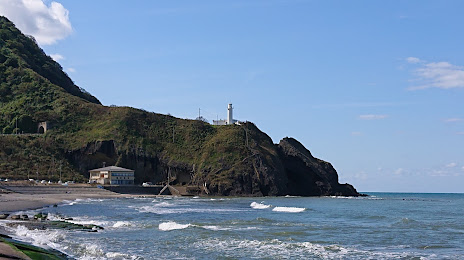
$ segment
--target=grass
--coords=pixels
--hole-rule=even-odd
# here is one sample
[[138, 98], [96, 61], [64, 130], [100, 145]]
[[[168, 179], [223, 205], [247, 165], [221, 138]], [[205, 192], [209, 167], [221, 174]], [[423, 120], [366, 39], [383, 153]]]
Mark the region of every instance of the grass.
[[[32, 133], [36, 131], [38, 122], [48, 121], [52, 127], [50, 131], [41, 136], [0, 136], [0, 178], [23, 179], [32, 176], [39, 179], [57, 180], [58, 163], [60, 162], [64, 180], [84, 181], [90, 167], [99, 166], [106, 162], [129, 168], [126, 164], [130, 164], [143, 172], [135, 174], [139, 181], [154, 179], [161, 179], [160, 173], [166, 170], [147, 168], [146, 162], [158, 162], [165, 167], [176, 167], [187, 174], [195, 167], [193, 182], [199, 183], [207, 180], [222, 189], [230, 189], [236, 177], [244, 173], [254, 174], [256, 165], [246, 160], [255, 154], [260, 154], [263, 161], [273, 167], [277, 153], [276, 148], [271, 139], [251, 123], [239, 125], [213, 126], [202, 121], [182, 119], [128, 107], [112, 107], [102, 106], [97, 99], [75, 85], [62, 70], [60, 65], [47, 56], [35, 43], [32, 38], [22, 35], [7, 18], [0, 17], [0, 131], [5, 134], [18, 132]], [[116, 148], [116, 155], [107, 155], [104, 151], [98, 152], [87, 150], [94, 144], [106, 141], [112, 142]]]

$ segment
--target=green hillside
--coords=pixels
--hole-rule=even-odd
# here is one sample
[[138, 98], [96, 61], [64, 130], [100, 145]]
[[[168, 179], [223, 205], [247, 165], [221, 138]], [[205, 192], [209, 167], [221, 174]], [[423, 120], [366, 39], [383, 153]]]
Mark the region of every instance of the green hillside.
[[[90, 169], [101, 167], [103, 163], [134, 169], [137, 183], [146, 181], [159, 182], [165, 179], [169, 169], [175, 178], [174, 183], [180, 185], [201, 185], [206, 183], [213, 194], [224, 195], [314, 195], [335, 194], [358, 195], [354, 188], [338, 184], [338, 175], [330, 164], [312, 157], [310, 153], [294, 139], [283, 139], [279, 145], [273, 144], [271, 139], [250, 122], [239, 125], [213, 126], [199, 120], [187, 120], [127, 107], [108, 107], [101, 105], [97, 99], [75, 84], [62, 70], [61, 66], [55, 62], [40, 49], [32, 38], [24, 35], [6, 18], [0, 16], [0, 130], [3, 134], [0, 138], [0, 178], [23, 179], [30, 177], [57, 180], [60, 168], [65, 180], [85, 181]], [[37, 123], [47, 121], [52, 128], [44, 134], [26, 134], [37, 132]]]

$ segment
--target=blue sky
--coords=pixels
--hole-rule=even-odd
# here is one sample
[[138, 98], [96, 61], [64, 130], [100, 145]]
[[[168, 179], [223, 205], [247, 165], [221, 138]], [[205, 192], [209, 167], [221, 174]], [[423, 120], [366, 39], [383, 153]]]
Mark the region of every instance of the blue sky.
[[47, 54], [57, 59], [76, 84], [93, 94], [105, 105], [129, 106], [185, 118], [197, 118], [199, 107], [208, 120], [226, 117], [227, 102], [234, 103], [235, 119], [252, 121], [276, 142], [287, 136], [297, 138], [317, 157], [332, 163], [339, 173], [341, 182], [349, 182], [361, 191], [454, 192], [464, 192], [464, 51], [464, 36], [462, 32], [464, 1], [316, 1], [306, 0], [165, 1], [59, 0], [53, 1], [31, 0], [0, 0], [0, 13], [11, 19], [24, 33], [34, 35]]

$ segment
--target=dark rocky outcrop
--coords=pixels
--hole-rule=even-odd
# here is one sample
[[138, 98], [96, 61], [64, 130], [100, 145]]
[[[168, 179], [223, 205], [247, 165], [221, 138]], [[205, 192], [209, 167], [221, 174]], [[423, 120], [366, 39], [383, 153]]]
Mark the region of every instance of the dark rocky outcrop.
[[303, 145], [293, 138], [284, 138], [278, 145], [281, 158], [283, 161], [286, 172], [289, 180], [288, 185], [290, 195], [316, 196], [327, 195], [359, 196], [359, 195], [352, 185], [348, 184], [339, 184], [338, 179], [338, 175], [336, 171], [330, 163], [313, 157], [310, 152]]

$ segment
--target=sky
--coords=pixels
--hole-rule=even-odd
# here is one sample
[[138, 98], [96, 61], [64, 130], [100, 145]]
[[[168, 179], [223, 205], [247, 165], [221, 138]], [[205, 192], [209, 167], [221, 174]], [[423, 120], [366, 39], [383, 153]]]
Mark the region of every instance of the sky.
[[416, 192], [464, 192], [464, 37], [462, 33], [464, 1], [436, 1], [420, 0], [400, 1], [264, 0], [204, 1], [98, 0], [0, 0], [0, 14], [12, 20], [23, 33], [34, 36], [45, 52], [59, 62], [75, 83], [95, 96], [105, 105], [129, 106], [183, 118], [196, 119], [201, 108], [201, 115], [210, 121], [226, 118], [227, 104], [233, 103], [235, 119], [253, 122], [277, 143], [284, 137], [294, 137], [307, 147], [315, 157], [331, 162], [338, 172], [341, 183], [352, 183], [359, 191]]

